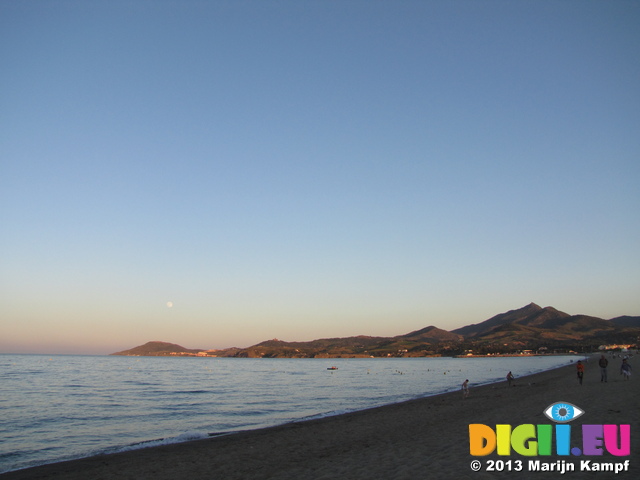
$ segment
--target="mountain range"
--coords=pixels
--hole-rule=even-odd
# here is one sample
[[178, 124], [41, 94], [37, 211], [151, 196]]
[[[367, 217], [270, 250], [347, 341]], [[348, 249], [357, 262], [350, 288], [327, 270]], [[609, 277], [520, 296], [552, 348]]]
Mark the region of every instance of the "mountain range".
[[585, 315], [570, 315], [551, 307], [541, 307], [532, 303], [524, 307], [496, 315], [478, 324], [473, 324], [450, 331], [431, 326], [402, 335], [386, 337], [359, 336], [321, 339], [303, 342], [286, 342], [278, 339], [268, 340], [246, 348], [232, 348], [220, 350], [189, 349], [172, 343], [153, 341], [137, 347], [112, 354], [148, 356], [187, 355], [264, 358], [306, 358], [414, 356], [476, 354], [498, 354], [513, 353], [524, 350], [554, 352], [564, 352], [572, 350], [586, 351], [604, 344], [637, 345], [640, 335], [640, 316], [621, 316], [609, 320]]

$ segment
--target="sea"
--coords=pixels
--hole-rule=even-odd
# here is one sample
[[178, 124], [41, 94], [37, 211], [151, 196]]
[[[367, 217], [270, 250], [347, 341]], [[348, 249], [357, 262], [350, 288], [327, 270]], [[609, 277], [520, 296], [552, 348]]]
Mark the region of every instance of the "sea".
[[509, 370], [517, 377], [561, 366], [576, 360], [576, 356], [558, 356], [462, 358], [266, 359], [42, 355], [0, 354], [0, 473], [61, 461], [164, 444], [182, 442], [217, 435], [339, 414], [457, 390], [465, 379], [469, 379], [471, 387], [504, 380]]

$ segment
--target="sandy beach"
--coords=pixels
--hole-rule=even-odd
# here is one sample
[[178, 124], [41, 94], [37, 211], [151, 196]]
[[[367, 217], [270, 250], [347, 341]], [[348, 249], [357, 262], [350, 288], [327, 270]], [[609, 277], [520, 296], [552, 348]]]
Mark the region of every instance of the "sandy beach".
[[[623, 479], [640, 478], [640, 407], [638, 381], [638, 356], [631, 360], [634, 372], [631, 380], [625, 382], [619, 372], [620, 359], [610, 360], [608, 383], [601, 383], [596, 356], [586, 363], [584, 384], [579, 386], [574, 363], [554, 370], [519, 378], [509, 388], [506, 382], [475, 387], [471, 378], [470, 395], [465, 400], [459, 391], [338, 416], [216, 437], [209, 439], [52, 464], [8, 473], [0, 476], [4, 480], [54, 479], [58, 480], [163, 479], [189, 478], [196, 479], [415, 479], [424, 478], [447, 479], [476, 479], [525, 477], [537, 479], [558, 478], [559, 472], [528, 472], [529, 459], [550, 463], [562, 460], [575, 465], [576, 471], [567, 471], [564, 475], [571, 479], [618, 478]], [[580, 437], [581, 424], [631, 424], [631, 456], [617, 457], [606, 453], [602, 456], [560, 457], [556, 455], [529, 457], [519, 455], [474, 457], [469, 454], [469, 424], [481, 423], [493, 427], [497, 424], [553, 424], [543, 413], [548, 406], [559, 401], [570, 402], [586, 412], [572, 423], [574, 444]], [[580, 470], [583, 459], [597, 463], [621, 463], [629, 459], [629, 470], [618, 473]], [[507, 460], [523, 462], [523, 471], [487, 472], [488, 460]], [[469, 466], [473, 460], [481, 460], [483, 469], [475, 473]]]

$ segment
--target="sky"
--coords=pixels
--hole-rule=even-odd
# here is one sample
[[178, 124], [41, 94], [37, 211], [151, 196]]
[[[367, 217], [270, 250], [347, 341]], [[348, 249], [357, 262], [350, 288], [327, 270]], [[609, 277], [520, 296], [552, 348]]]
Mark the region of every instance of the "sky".
[[294, 341], [357, 335], [395, 336], [432, 325], [449, 331], [534, 302], [566, 312], [608, 318], [640, 314], [640, 3], [635, 1], [330, 1], [181, 1], [0, 0], [0, 353], [111, 353], [157, 339], [195, 348], [246, 347], [271, 338]]

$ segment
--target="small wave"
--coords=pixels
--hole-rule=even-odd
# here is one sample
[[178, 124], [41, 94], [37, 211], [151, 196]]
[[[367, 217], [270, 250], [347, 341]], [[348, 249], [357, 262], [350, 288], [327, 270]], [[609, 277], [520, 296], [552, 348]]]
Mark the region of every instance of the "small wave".
[[181, 443], [209, 438], [211, 434], [199, 432], [185, 432], [177, 436], [141, 442], [113, 449], [108, 453], [117, 453], [152, 447]]
[[328, 417], [336, 416], [354, 412], [360, 409], [338, 409], [316, 414], [303, 417], [293, 420], [292, 423], [303, 421], [313, 420], [320, 419]]
[[161, 385], [160, 383], [156, 382], [150, 382], [135, 380], [124, 380], [123, 383], [130, 384], [138, 386], [157, 386]]

